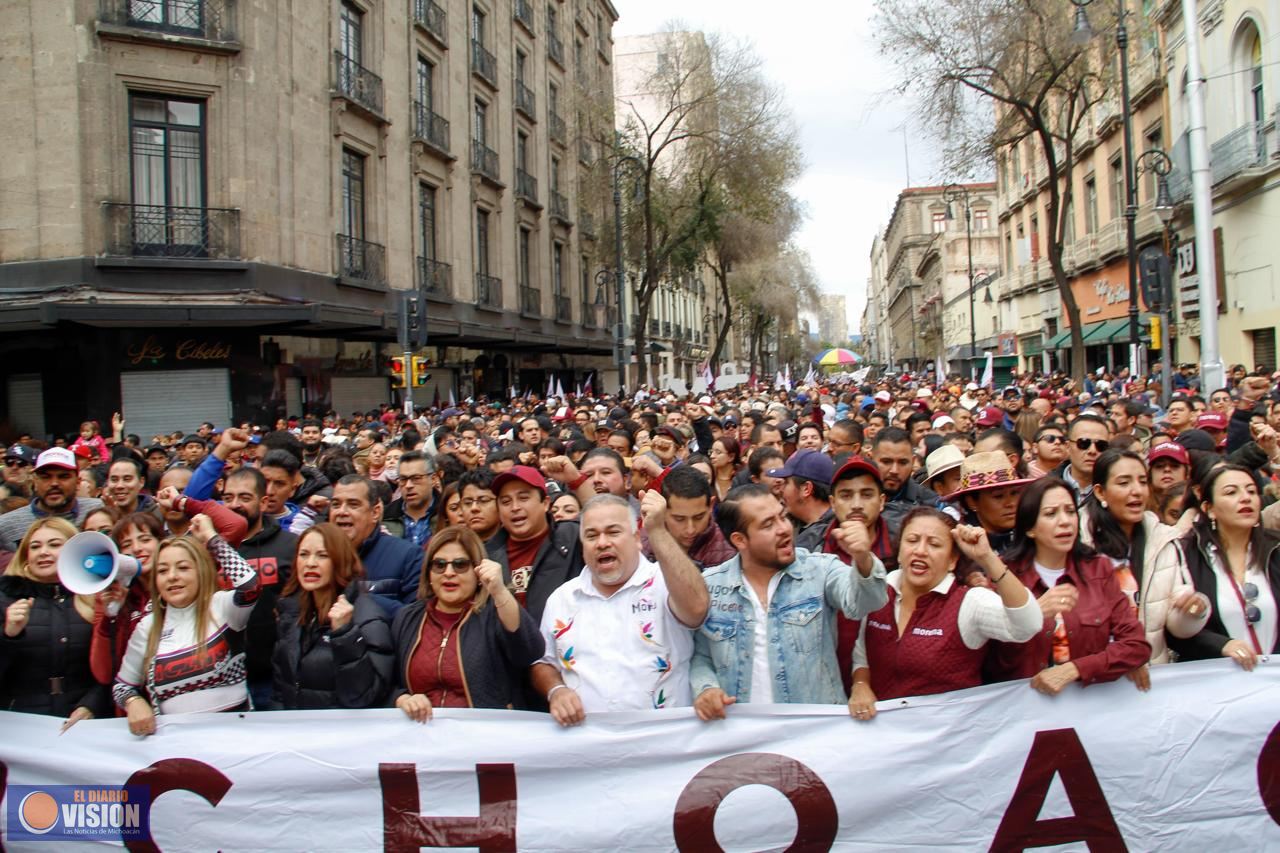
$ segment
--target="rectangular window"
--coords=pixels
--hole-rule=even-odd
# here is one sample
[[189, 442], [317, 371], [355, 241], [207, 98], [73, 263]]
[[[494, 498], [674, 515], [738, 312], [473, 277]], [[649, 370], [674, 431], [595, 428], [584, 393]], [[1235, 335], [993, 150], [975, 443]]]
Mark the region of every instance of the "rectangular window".
[[518, 132], [516, 143], [516, 166], [519, 170], [527, 172], [529, 136], [523, 132]]
[[597, 49], [603, 52], [605, 49], [605, 36], [602, 16], [597, 12], [595, 15], [595, 30], [597, 42]]
[[1065, 219], [1063, 231], [1064, 237], [1064, 245], [1070, 245], [1075, 241], [1076, 237], [1075, 219], [1074, 198], [1067, 205], [1065, 211]]
[[476, 209], [476, 264], [478, 273], [486, 276], [490, 274], [490, 244], [489, 233], [490, 229], [489, 212], [480, 207]]
[[976, 232], [990, 229], [990, 211], [986, 209], [973, 210], [973, 228]]
[[473, 7], [472, 14], [472, 40], [478, 45], [485, 46], [486, 14], [477, 7]]
[[[1157, 175], [1154, 169], [1147, 167], [1145, 176], [1146, 196], [1148, 201], [1154, 202], [1157, 189]], [[1157, 127], [1148, 131], [1145, 137], [1145, 151], [1156, 149], [1163, 149], [1161, 129]]]
[[550, 184], [553, 191], [560, 191], [560, 159], [552, 156], [551, 161]]
[[[133, 241], [135, 251], [147, 251], [148, 245], [169, 254], [174, 246], [201, 247], [207, 243], [206, 227], [207, 215], [205, 194], [206, 178], [204, 129], [204, 106], [202, 102], [171, 99], [153, 95], [132, 95], [130, 101], [130, 147]], [[180, 254], [199, 254], [186, 247]]]
[[1098, 228], [1098, 195], [1095, 177], [1091, 175], [1085, 179], [1085, 234], [1094, 234]]
[[419, 191], [420, 244], [423, 257], [429, 260], [437, 260], [436, 188], [426, 183], [420, 183]]
[[363, 65], [363, 13], [359, 8], [348, 2], [344, 2], [341, 7], [340, 20], [340, 51], [345, 58], [359, 65]]
[[520, 227], [518, 234], [518, 264], [519, 286], [524, 287], [531, 287], [531, 232], [528, 228]]
[[1021, 164], [1020, 149], [1015, 145], [1012, 150], [1012, 177], [1015, 183], [1015, 187], [1019, 192], [1023, 187], [1023, 178]]
[[527, 55], [521, 50], [517, 49], [515, 54], [514, 73], [516, 82], [524, 84], [526, 80], [526, 75]]
[[415, 81], [415, 101], [428, 111], [434, 112], [434, 65], [424, 57], [420, 55], [417, 59]]
[[1125, 198], [1124, 173], [1121, 157], [1118, 156], [1109, 162], [1109, 169], [1111, 188], [1111, 210], [1113, 219], [1123, 216], [1126, 202]]
[[1030, 226], [1030, 258], [1033, 262], [1039, 260], [1040, 255], [1039, 244], [1039, 227], [1038, 216], [1033, 214], [1030, 218], [1029, 222]]
[[554, 241], [552, 249], [553, 272], [553, 291], [555, 296], [560, 298], [564, 293], [563, 244]]
[[477, 99], [474, 105], [474, 119], [473, 138], [477, 143], [487, 146], [487, 105], [484, 101]]
[[583, 302], [587, 304], [594, 304], [595, 298], [591, 282], [590, 266], [590, 262], [587, 255], [582, 255], [580, 259], [580, 282], [582, 298]]
[[558, 10], [554, 4], [548, 4], [546, 10], [546, 24], [548, 32], [554, 35], [558, 35]]
[[932, 215], [932, 233], [944, 233], [947, 227], [946, 216], [946, 212], [934, 212]]
[[548, 112], [552, 115], [559, 115], [559, 91], [558, 86], [553, 83], [549, 83], [548, 88]]
[[342, 210], [341, 233], [349, 237], [365, 240], [365, 156], [344, 147], [342, 158]]
[[1250, 330], [1249, 334], [1252, 340], [1253, 350], [1253, 365], [1262, 367], [1264, 371], [1269, 372], [1276, 368], [1276, 327], [1267, 328]]

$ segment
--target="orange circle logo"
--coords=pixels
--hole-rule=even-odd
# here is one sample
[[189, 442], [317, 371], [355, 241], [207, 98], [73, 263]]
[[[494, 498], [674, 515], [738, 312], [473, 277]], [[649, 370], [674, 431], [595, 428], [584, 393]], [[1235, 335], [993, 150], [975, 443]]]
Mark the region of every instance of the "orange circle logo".
[[54, 828], [58, 819], [58, 806], [53, 796], [42, 791], [35, 791], [26, 795], [20, 803], [19, 812], [19, 820], [26, 831], [33, 834], [45, 834]]

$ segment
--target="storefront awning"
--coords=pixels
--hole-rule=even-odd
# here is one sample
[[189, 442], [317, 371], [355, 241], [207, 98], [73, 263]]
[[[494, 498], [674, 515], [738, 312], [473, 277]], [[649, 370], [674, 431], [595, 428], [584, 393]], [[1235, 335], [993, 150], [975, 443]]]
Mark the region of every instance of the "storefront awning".
[[[1115, 318], [1088, 324], [1082, 329], [1085, 346], [1097, 346], [1118, 343], [1126, 343], [1128, 339], [1128, 318]], [[1069, 326], [1050, 339], [1045, 346], [1046, 349], [1065, 349], [1071, 346], [1071, 330]], [[1149, 329], [1140, 326], [1140, 336], [1142, 340], [1149, 340]]]

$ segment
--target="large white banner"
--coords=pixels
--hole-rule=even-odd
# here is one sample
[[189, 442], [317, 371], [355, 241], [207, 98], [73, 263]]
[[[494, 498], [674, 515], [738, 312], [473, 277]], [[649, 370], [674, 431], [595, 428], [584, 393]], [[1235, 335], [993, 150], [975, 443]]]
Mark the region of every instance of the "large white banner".
[[592, 715], [582, 727], [564, 730], [542, 715], [487, 711], [441, 711], [425, 726], [408, 721], [396, 710], [161, 717], [156, 736], [136, 740], [121, 720], [83, 722], [59, 737], [59, 720], [24, 715], [0, 714], [0, 753], [7, 775], [5, 844], [8, 850], [76, 849], [86, 842], [43, 842], [19, 822], [39, 830], [53, 820], [83, 822], [103, 786], [132, 785], [133, 804], [152, 798], [151, 842], [129, 842], [133, 850], [416, 850], [419, 846], [514, 850], [879, 850], [900, 849], [1011, 850], [1058, 845], [1061, 850], [1280, 850], [1280, 667], [1267, 664], [1248, 674], [1226, 661], [1159, 667], [1147, 695], [1125, 681], [1043, 697], [1021, 682], [889, 705], [870, 723], [853, 722], [841, 706], [733, 706], [726, 721], [703, 725], [687, 710]]

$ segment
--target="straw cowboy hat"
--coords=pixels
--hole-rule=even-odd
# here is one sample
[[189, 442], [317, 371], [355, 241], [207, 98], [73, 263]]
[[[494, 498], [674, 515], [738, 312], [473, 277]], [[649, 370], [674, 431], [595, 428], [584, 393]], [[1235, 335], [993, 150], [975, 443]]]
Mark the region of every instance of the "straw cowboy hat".
[[1033, 478], [1019, 478], [1007, 454], [1000, 451], [989, 451], [971, 454], [962, 462], [960, 485], [956, 491], [944, 498], [949, 501], [956, 499], [963, 495], [987, 489], [1024, 485], [1033, 482]]

